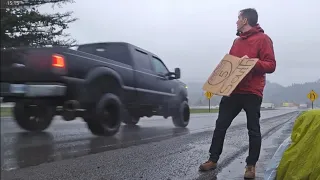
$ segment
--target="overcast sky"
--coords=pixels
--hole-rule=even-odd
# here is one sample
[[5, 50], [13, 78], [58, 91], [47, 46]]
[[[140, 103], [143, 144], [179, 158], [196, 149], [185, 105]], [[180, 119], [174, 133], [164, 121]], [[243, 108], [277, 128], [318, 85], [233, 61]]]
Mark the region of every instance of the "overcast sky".
[[235, 36], [238, 11], [244, 8], [256, 8], [259, 14], [259, 23], [268, 35], [273, 39], [277, 64], [276, 73], [267, 76], [268, 80], [285, 85], [310, 81], [314, 81], [320, 78], [320, 14], [319, 10], [320, 1], [314, 0], [283, 0], [279, 1], [273, 0], [264, 1], [250, 0], [226, 0], [220, 1], [202, 0], [160, 0], [76, 0], [73, 4], [66, 5], [58, 11], [72, 10], [79, 20], [71, 25], [69, 31], [79, 43], [85, 43], [111, 41], [124, 41], [137, 45], [158, 55], [166, 64], [170, 70], [180, 66], [182, 73], [182, 80], [187, 82], [194, 81], [205, 81], [215, 67], [230, 48]]

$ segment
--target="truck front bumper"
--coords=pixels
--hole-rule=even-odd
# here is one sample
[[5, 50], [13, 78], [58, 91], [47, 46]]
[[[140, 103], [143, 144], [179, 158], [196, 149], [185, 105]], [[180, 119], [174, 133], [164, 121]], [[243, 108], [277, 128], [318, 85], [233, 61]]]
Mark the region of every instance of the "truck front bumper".
[[31, 83], [19, 84], [7, 83], [1, 82], [1, 92], [0, 90], [1, 97], [53, 97], [64, 96], [66, 93], [66, 86], [61, 84], [52, 84], [48, 83], [44, 84], [36, 83]]

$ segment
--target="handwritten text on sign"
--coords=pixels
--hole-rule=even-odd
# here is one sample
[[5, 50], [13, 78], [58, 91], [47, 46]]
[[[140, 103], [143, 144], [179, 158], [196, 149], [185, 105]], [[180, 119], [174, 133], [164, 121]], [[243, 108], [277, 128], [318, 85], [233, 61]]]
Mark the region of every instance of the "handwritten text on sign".
[[206, 82], [203, 87], [203, 90], [214, 93], [214, 94], [224, 96], [228, 96], [233, 92], [236, 87], [241, 81], [250, 71], [253, 68], [257, 61], [257, 59], [243, 59], [230, 55], [226, 55], [215, 69]]

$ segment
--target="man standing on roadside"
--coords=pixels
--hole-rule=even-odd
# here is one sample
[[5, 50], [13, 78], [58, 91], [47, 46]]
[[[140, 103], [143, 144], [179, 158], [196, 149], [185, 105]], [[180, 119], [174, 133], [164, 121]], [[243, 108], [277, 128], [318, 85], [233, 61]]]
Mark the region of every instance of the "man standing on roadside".
[[219, 114], [217, 119], [210, 149], [210, 157], [208, 161], [200, 165], [199, 170], [204, 171], [215, 169], [217, 167], [217, 163], [222, 152], [226, 132], [234, 118], [240, 113], [243, 108], [246, 113], [248, 133], [249, 137], [249, 154], [246, 160], [246, 169], [244, 178], [255, 178], [255, 167], [260, 155], [261, 144], [260, 117], [260, 109], [263, 96], [263, 92], [266, 82], [266, 74], [275, 72], [276, 64], [272, 40], [265, 34], [263, 29], [258, 25], [258, 14], [256, 10], [251, 8], [240, 10], [237, 22], [237, 36], [231, 48], [229, 54], [239, 57], [246, 58], [257, 58], [259, 59], [255, 66], [240, 83], [233, 92], [230, 97], [222, 97], [219, 108]]

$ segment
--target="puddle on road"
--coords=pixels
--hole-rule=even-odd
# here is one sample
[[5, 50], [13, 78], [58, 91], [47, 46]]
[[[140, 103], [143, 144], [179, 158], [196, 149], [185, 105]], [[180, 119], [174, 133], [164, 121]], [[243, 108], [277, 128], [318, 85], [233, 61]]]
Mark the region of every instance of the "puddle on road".
[[35, 133], [30, 133], [28, 132], [11, 134], [10, 137], [4, 137], [10, 140], [9, 144], [2, 148], [2, 170], [11, 170], [48, 163], [61, 160], [74, 158], [97, 153], [143, 144], [162, 140], [183, 135], [190, 133], [188, 129], [184, 128], [170, 128], [148, 127], [141, 128], [138, 126], [131, 127], [127, 126], [123, 126], [118, 134], [112, 137], [105, 137], [89, 136], [85, 138], [77, 140], [77, 139], [68, 140], [67, 134], [65, 135], [67, 140], [59, 141], [55, 140], [53, 134], [47, 132]]

